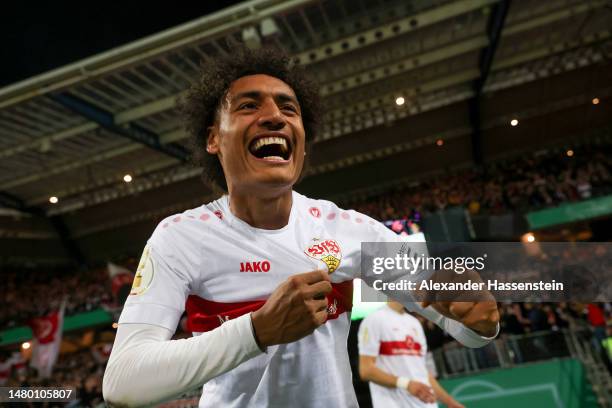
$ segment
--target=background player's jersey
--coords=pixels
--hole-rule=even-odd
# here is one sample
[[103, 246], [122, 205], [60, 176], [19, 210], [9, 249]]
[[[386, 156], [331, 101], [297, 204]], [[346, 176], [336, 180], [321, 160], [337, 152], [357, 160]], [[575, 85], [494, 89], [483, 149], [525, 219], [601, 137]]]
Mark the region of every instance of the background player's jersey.
[[[358, 337], [360, 355], [372, 356], [376, 357], [376, 366], [388, 373], [430, 385], [426, 364], [427, 346], [425, 334], [419, 321], [410, 314], [396, 312], [387, 305], [366, 317], [360, 325]], [[395, 407], [424, 408], [436, 408], [437, 404], [428, 404], [411, 395], [408, 391], [396, 388], [385, 387], [370, 381], [369, 386], [374, 407], [390, 408]]]
[[347, 351], [347, 345], [352, 299], [352, 281], [360, 271], [360, 246], [362, 241], [399, 241], [399, 237], [378, 222], [357, 212], [341, 210], [332, 202], [310, 199], [295, 192], [288, 225], [278, 230], [265, 230], [254, 228], [231, 214], [227, 196], [206, 205], [168, 218], [160, 223], [147, 245], [137, 271], [132, 292], [125, 304], [119, 323], [144, 323], [162, 326], [174, 331], [184, 309], [188, 314], [188, 327], [196, 334], [214, 329], [226, 321], [257, 309], [281, 282], [294, 274], [325, 268], [330, 271], [334, 291], [327, 297], [329, 320], [310, 335], [293, 343], [269, 347], [267, 352], [204, 384], [200, 407], [269, 406], [305, 406], [344, 407], [357, 406]]

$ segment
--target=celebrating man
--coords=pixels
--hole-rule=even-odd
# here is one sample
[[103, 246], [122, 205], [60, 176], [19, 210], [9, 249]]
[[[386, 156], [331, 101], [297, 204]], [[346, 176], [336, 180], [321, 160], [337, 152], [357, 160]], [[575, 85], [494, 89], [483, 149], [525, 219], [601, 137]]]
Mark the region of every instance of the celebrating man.
[[[206, 181], [227, 193], [220, 199], [162, 220], [145, 247], [132, 290], [120, 319], [115, 343], [104, 377], [104, 397], [110, 404], [141, 405], [166, 399], [204, 384], [200, 407], [290, 406], [356, 407], [346, 344], [350, 320], [352, 281], [360, 271], [360, 246], [362, 241], [397, 241], [395, 234], [365, 215], [341, 209], [331, 202], [311, 199], [292, 190], [302, 174], [320, 117], [317, 89], [286, 56], [274, 50], [242, 51], [204, 66], [200, 79], [191, 88], [182, 105]], [[415, 304], [405, 305], [420, 311], [470, 347], [485, 345], [496, 334], [498, 318], [495, 302], [449, 303], [433, 304], [424, 309]], [[187, 311], [189, 328], [196, 335], [188, 340], [170, 340], [183, 311]]]

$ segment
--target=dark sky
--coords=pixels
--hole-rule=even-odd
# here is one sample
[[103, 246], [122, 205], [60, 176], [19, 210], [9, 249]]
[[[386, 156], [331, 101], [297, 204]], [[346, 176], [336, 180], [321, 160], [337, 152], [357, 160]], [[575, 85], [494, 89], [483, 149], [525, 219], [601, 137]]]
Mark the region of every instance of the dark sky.
[[0, 87], [13, 83], [132, 41], [194, 19], [240, 2], [235, 0], [211, 1], [181, 1], [173, 0], [161, 2], [109, 1], [99, 0], [74, 2], [48, 1], [31, 2], [20, 0], [4, 2], [0, 10]]

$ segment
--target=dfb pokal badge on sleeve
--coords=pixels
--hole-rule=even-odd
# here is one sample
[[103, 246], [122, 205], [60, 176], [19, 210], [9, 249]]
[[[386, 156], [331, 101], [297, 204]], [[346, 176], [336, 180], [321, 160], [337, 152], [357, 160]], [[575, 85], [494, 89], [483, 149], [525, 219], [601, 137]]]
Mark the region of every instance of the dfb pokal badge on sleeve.
[[318, 238], [313, 238], [310, 242], [306, 250], [304, 251], [306, 255], [317, 260], [319, 260], [325, 263], [328, 269], [328, 273], [330, 274], [337, 270], [340, 264], [342, 256], [339, 244], [334, 239], [327, 239], [323, 240]]
[[154, 276], [154, 267], [153, 260], [150, 255], [150, 246], [146, 245], [144, 250], [137, 269], [132, 286], [131, 290], [130, 295], [139, 295], [145, 292], [151, 284]]

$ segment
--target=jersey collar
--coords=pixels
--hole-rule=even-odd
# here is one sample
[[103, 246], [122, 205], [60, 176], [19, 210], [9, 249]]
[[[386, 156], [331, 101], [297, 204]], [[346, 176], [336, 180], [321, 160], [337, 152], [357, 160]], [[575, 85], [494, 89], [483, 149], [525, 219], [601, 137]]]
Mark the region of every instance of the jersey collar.
[[233, 227], [244, 229], [260, 234], [276, 234], [284, 232], [291, 228], [295, 224], [297, 200], [299, 199], [295, 191], [292, 191], [292, 203], [288, 223], [283, 227], [279, 229], [273, 229], [273, 230], [257, 228], [252, 226], [233, 214], [230, 207], [229, 195], [224, 195], [221, 200], [222, 206], [226, 215], [225, 217], [228, 223]]

